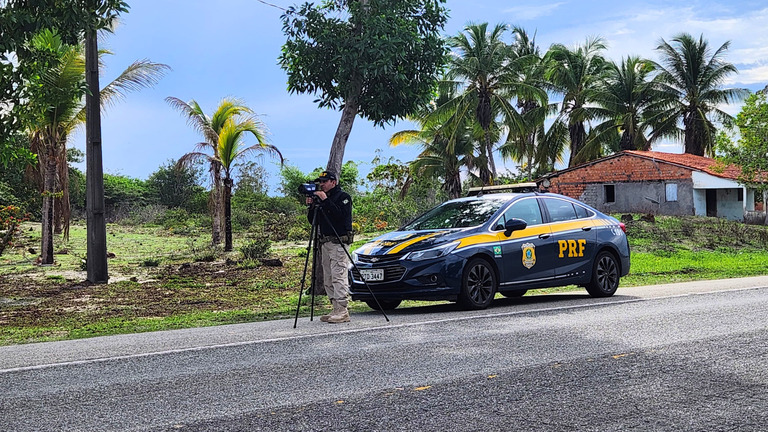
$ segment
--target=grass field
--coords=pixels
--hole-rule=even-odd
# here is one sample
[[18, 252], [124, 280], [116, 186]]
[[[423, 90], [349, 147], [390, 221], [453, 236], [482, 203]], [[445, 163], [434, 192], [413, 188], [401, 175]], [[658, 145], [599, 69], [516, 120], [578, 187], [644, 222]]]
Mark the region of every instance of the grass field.
[[[208, 232], [191, 230], [179, 233], [157, 227], [108, 226], [108, 250], [115, 255], [109, 260], [110, 284], [93, 286], [85, 282], [85, 228], [79, 225], [73, 226], [69, 242], [56, 238], [56, 265], [36, 266], [40, 237], [39, 224], [26, 224], [22, 241], [0, 258], [0, 345], [256, 321], [291, 317], [295, 314], [306, 256], [306, 243], [275, 243], [271, 250], [272, 258], [279, 258], [283, 266], [268, 266], [242, 259], [237, 247], [248, 239], [248, 233], [236, 233], [235, 251], [227, 254], [210, 249]], [[632, 250], [631, 273], [621, 280], [622, 287], [695, 280], [728, 278], [768, 274], [768, 228], [708, 218], [679, 218], [657, 217], [655, 221], [631, 221], [626, 224]], [[530, 294], [580, 289], [576, 286], [535, 291]], [[320, 314], [328, 310], [325, 297], [319, 297], [320, 304], [314, 312]], [[309, 296], [303, 296], [301, 315], [309, 314]], [[364, 304], [353, 302], [352, 311], [369, 310]], [[424, 303], [404, 302], [403, 307]]]

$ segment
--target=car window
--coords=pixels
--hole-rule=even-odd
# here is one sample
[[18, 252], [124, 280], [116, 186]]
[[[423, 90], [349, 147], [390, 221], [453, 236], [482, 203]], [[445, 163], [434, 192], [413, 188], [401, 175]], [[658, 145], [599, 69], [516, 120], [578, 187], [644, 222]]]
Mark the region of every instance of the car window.
[[512, 204], [504, 213], [496, 225], [495, 229], [497, 230], [504, 229], [504, 224], [509, 220], [513, 218], [525, 220], [528, 226], [536, 225], [542, 223], [542, 217], [540, 209], [536, 199], [522, 199]]
[[436, 229], [459, 228], [477, 226], [482, 224], [489, 220], [501, 207], [508, 200], [490, 199], [476, 199], [478, 200], [458, 201], [447, 202], [427, 212], [402, 228], [404, 230], [423, 230]]
[[577, 219], [577, 215], [574, 206], [571, 202], [563, 200], [550, 198], [545, 198], [544, 203], [550, 215], [551, 222], [557, 222]]
[[579, 218], [586, 218], [590, 217], [594, 215], [594, 213], [588, 209], [582, 206], [574, 204], [574, 207], [576, 211], [578, 219]]

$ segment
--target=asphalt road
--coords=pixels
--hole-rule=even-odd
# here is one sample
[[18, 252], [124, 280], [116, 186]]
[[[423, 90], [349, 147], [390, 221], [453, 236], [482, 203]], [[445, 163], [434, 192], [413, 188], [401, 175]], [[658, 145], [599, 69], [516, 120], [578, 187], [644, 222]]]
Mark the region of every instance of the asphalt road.
[[450, 430], [593, 431], [631, 430], [719, 431], [768, 430], [768, 277], [621, 289], [610, 299], [593, 299], [580, 292], [499, 300], [488, 310], [477, 312], [458, 311], [452, 304], [396, 310], [387, 322], [376, 313], [353, 314], [351, 323], [333, 325], [301, 318], [295, 330], [291, 320], [4, 347], [0, 347], [0, 431], [104, 431], [405, 430], [442, 431]]

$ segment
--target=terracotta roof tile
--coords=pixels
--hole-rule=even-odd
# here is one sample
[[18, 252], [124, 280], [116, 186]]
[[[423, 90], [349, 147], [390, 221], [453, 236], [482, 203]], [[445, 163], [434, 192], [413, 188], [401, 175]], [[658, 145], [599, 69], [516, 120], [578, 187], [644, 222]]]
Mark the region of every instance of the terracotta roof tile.
[[741, 168], [735, 165], [727, 165], [715, 159], [689, 154], [679, 154], [651, 151], [628, 151], [623, 151], [623, 153], [666, 162], [679, 165], [688, 168], [704, 172], [713, 176], [729, 179], [738, 180], [741, 173]]

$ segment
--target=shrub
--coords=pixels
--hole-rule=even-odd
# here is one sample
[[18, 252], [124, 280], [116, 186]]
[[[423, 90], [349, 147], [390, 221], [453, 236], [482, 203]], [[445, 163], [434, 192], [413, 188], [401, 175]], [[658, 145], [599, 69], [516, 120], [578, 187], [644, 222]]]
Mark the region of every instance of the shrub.
[[241, 247], [241, 252], [246, 260], [253, 260], [266, 257], [271, 246], [271, 242], [268, 236], [264, 235], [260, 235], [255, 238]]
[[29, 215], [23, 213], [20, 208], [12, 205], [0, 207], [0, 255], [2, 254], [6, 247], [13, 245], [13, 240], [18, 236], [20, 227], [22, 222], [28, 220]]

